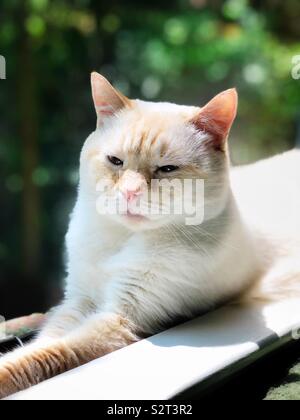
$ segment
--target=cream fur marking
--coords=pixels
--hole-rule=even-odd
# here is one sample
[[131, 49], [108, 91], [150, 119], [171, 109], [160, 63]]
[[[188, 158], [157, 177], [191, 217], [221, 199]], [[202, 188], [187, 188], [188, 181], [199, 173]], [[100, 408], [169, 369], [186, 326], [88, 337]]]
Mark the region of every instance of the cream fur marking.
[[94, 315], [86, 319], [84, 326], [66, 335], [62, 338], [52, 339], [43, 339], [42, 337], [34, 343], [30, 345], [4, 357], [0, 366], [0, 394], [2, 398], [37, 384], [44, 380], [48, 379], [66, 371], [80, 366], [101, 356], [112, 352], [137, 341], [138, 339], [132, 331], [132, 327], [128, 321], [118, 316], [107, 314], [98, 316]]
[[[129, 100], [116, 90], [101, 76], [94, 73], [92, 77], [93, 98], [98, 118], [98, 128], [85, 142], [80, 159], [80, 186], [67, 237], [68, 263], [68, 276], [64, 303], [51, 314], [39, 337], [31, 345], [4, 356], [0, 361], [0, 397], [4, 397], [134, 342], [140, 338], [159, 332], [181, 319], [188, 319], [241, 296], [241, 300], [249, 302], [254, 299], [281, 299], [300, 292], [300, 223], [299, 219], [300, 153], [295, 151], [255, 165], [230, 171], [227, 149], [227, 138], [237, 110], [237, 95], [235, 90], [224, 91], [203, 108]], [[182, 180], [200, 178], [205, 180], [205, 220], [201, 226], [185, 226], [185, 215], [136, 217], [130, 205], [136, 193], [147, 207], [150, 203], [147, 194], [152, 178]], [[104, 194], [110, 200], [128, 200], [128, 215], [100, 216], [97, 212], [96, 202]], [[97, 191], [97, 186], [105, 178], [110, 188], [105, 193]], [[163, 208], [167, 197], [163, 197], [156, 204]], [[165, 166], [173, 167], [172, 171], [162, 171]]]

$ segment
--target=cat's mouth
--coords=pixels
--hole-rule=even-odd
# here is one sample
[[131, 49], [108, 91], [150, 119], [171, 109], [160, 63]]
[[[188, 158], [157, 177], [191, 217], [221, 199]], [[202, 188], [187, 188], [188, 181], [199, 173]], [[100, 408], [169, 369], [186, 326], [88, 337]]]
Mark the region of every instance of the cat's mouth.
[[145, 221], [149, 220], [144, 216], [140, 214], [135, 213], [131, 212], [133, 211], [127, 210], [127, 214], [126, 212], [125, 217], [132, 221], [140, 222]]

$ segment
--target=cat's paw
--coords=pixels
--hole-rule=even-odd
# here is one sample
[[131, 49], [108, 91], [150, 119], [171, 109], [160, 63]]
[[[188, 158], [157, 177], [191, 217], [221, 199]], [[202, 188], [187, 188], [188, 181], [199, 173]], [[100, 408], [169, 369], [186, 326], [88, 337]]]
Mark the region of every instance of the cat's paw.
[[18, 390], [14, 381], [12, 372], [11, 372], [10, 368], [6, 367], [4, 364], [0, 364], [0, 399], [3, 399], [17, 392]]

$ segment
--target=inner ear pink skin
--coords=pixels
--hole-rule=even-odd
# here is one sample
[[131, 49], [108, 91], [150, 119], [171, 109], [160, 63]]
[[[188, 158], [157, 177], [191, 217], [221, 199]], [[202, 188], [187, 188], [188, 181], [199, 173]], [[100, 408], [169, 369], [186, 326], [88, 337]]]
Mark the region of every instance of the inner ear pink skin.
[[131, 101], [119, 92], [108, 82], [106, 78], [95, 72], [91, 76], [91, 81], [94, 104], [97, 113], [98, 119], [98, 127], [101, 126], [105, 118], [112, 116], [122, 109], [131, 106]]
[[214, 98], [192, 119], [192, 123], [201, 131], [207, 132], [212, 135], [212, 141], [215, 148], [218, 149], [223, 150], [232, 125], [237, 115], [238, 103], [238, 95], [236, 89], [231, 89], [221, 93]]

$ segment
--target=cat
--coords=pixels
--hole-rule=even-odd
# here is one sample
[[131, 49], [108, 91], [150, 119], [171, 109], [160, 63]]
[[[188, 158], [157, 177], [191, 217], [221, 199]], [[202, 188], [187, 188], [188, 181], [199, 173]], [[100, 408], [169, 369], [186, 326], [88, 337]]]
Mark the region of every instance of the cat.
[[[300, 184], [299, 173], [300, 153], [295, 151], [267, 162], [231, 171], [228, 147], [228, 137], [237, 113], [238, 103], [237, 90], [231, 89], [216, 96], [204, 108], [130, 100], [119, 92], [101, 75], [93, 73], [91, 78], [93, 98], [97, 114], [97, 128], [83, 145], [80, 161], [80, 181], [77, 201], [72, 215], [66, 240], [68, 255], [66, 291], [63, 304], [52, 312], [37, 339], [25, 347], [3, 356], [0, 360], [0, 398], [5, 397], [161, 331], [178, 322], [195, 317], [230, 301], [275, 298], [298, 292], [297, 286], [300, 279], [299, 236], [299, 220], [294, 221], [290, 216], [292, 191], [296, 192]], [[160, 181], [178, 181], [181, 186], [187, 180], [204, 180], [203, 219], [201, 224], [194, 225], [186, 223], [186, 214], [152, 214], [148, 212], [153, 179]], [[107, 202], [123, 204], [127, 211], [105, 214], [100, 213], [98, 204], [104, 198]], [[176, 188], [156, 197], [158, 208], [164, 208], [166, 201], [175, 202], [179, 192]], [[273, 208], [283, 203], [282, 192], [286, 201], [282, 207], [285, 224]], [[283, 191], [268, 191], [271, 184], [284, 186]], [[194, 193], [184, 200], [194, 201]], [[136, 211], [138, 201], [142, 211]], [[100, 187], [104, 179], [106, 188]]]

